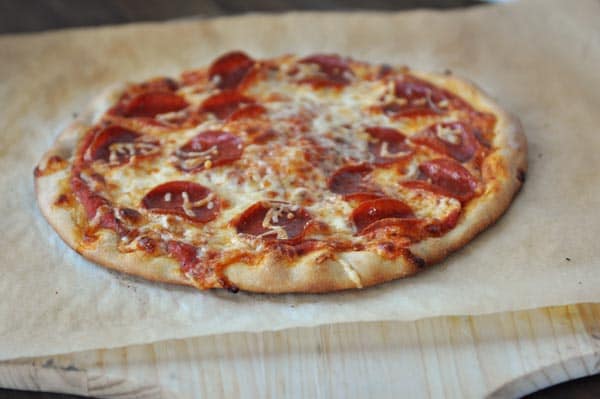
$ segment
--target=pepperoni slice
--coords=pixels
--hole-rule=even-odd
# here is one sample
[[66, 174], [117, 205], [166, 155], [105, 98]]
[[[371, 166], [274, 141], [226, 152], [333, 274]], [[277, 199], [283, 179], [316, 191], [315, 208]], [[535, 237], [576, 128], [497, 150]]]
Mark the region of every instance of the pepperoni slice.
[[399, 219], [414, 218], [414, 214], [411, 208], [403, 202], [392, 198], [381, 198], [363, 202], [356, 208], [355, 208], [350, 217], [357, 229], [359, 233], [374, 223], [386, 219]]
[[343, 86], [349, 84], [354, 76], [354, 74], [347, 61], [338, 55], [334, 54], [315, 54], [297, 61], [301, 64], [313, 64], [318, 66], [320, 73], [312, 77], [306, 78], [301, 80], [300, 83], [309, 83], [316, 87], [327, 86]]
[[224, 119], [228, 117], [244, 105], [249, 104], [253, 104], [254, 100], [235, 91], [230, 90], [226, 90], [205, 99], [201, 105], [201, 110], [215, 114], [220, 119]]
[[221, 89], [234, 89], [244, 78], [255, 64], [254, 60], [244, 53], [240, 51], [233, 51], [225, 54], [213, 62], [213, 63], [209, 69], [209, 77], [212, 81], [216, 81], [217, 87]]
[[263, 201], [254, 204], [245, 210], [241, 215], [234, 223], [234, 225], [238, 233], [261, 237], [266, 240], [285, 240], [289, 242], [295, 242], [300, 240], [304, 236], [307, 226], [312, 219], [310, 215], [304, 208], [292, 206], [286, 203], [275, 201], [268, 202]]
[[447, 109], [453, 96], [441, 89], [413, 77], [406, 76], [401, 80], [397, 80], [394, 85], [394, 95], [397, 99], [381, 107], [385, 113], [397, 117], [408, 117], [427, 116], [441, 114]]
[[411, 153], [410, 147], [405, 143], [406, 137], [401, 133], [395, 129], [383, 127], [369, 127], [365, 130], [373, 139], [368, 144], [369, 152], [374, 155], [375, 159], [374, 164], [387, 164], [395, 162], [400, 158], [403, 158]]
[[455, 198], [464, 203], [475, 196], [478, 186], [477, 181], [466, 168], [463, 167], [459, 162], [445, 158], [439, 158], [423, 163], [419, 166], [419, 170], [427, 177], [431, 184], [435, 186], [444, 193]]
[[127, 163], [132, 156], [143, 156], [157, 153], [160, 149], [157, 141], [147, 141], [139, 140], [142, 136], [138, 133], [116, 125], [112, 125], [103, 129], [96, 134], [86, 153], [86, 160], [101, 160], [115, 164], [122, 164]]
[[196, 136], [179, 149], [175, 154], [179, 161], [177, 166], [181, 169], [187, 171], [197, 171], [233, 162], [241, 157], [243, 150], [243, 143], [239, 138], [228, 132], [217, 130], [209, 130], [201, 133]]
[[355, 199], [362, 200], [375, 198], [381, 196], [379, 189], [365, 180], [365, 178], [373, 169], [372, 167], [366, 164], [356, 165], [346, 166], [339, 169], [330, 177], [328, 184], [329, 189], [335, 193], [343, 195], [345, 199]]
[[132, 98], [119, 104], [114, 111], [118, 115], [129, 117], [143, 117], [152, 118], [159, 114], [175, 112], [182, 110], [188, 107], [188, 103], [181, 97], [171, 92], [157, 91], [140, 93]]
[[440, 123], [432, 125], [423, 130], [410, 139], [413, 142], [427, 146], [438, 152], [449, 156], [461, 162], [465, 162], [470, 160], [476, 152], [479, 147], [478, 142], [471, 127], [461, 122], [451, 122], [449, 123]]
[[146, 194], [142, 200], [142, 206], [147, 209], [153, 212], [165, 214], [173, 214], [184, 217], [191, 221], [199, 223], [206, 223], [216, 218], [219, 210], [219, 202], [214, 194], [207, 188], [199, 184], [187, 181], [172, 181], [156, 187]]
[[110, 126], [100, 131], [96, 134], [87, 151], [86, 158], [92, 160], [96, 160], [101, 159], [108, 162], [110, 152], [109, 148], [112, 144], [117, 142], [122, 143], [131, 143], [141, 135], [139, 133], [117, 126]]

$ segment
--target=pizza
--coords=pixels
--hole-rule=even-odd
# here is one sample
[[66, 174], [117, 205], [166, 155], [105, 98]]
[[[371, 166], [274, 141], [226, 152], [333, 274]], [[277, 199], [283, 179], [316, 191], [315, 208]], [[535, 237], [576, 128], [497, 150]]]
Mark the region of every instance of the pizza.
[[62, 132], [34, 170], [37, 199], [43, 215], [67, 244], [96, 264], [155, 281], [187, 285], [201, 289], [220, 288], [268, 293], [324, 292], [365, 287], [418, 273], [463, 246], [503, 214], [524, 180], [526, 169], [526, 141], [519, 122], [473, 84], [447, 73], [432, 74], [389, 65], [364, 62], [334, 54], [288, 55], [259, 60], [237, 50], [218, 57], [207, 67], [185, 71], [176, 78], [161, 77], [112, 87], [97, 96], [84, 113]]

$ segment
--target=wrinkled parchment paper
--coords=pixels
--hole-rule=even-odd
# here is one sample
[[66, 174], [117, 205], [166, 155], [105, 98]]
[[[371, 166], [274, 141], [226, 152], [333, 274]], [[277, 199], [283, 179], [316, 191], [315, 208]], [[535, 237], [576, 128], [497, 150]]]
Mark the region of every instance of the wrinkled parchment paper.
[[[421, 11], [398, 14], [385, 13], [252, 15], [233, 18], [67, 31], [53, 33], [0, 37], [0, 227], [0, 359], [52, 354], [235, 331], [256, 331], [341, 322], [394, 319], [406, 320], [443, 315], [467, 315], [600, 300], [600, 23], [599, 1], [560, 2], [542, 0], [448, 12]], [[110, 83], [179, 73], [182, 69], [203, 65], [225, 50], [240, 48], [257, 57], [293, 52], [333, 51], [372, 61], [404, 64], [430, 71], [450, 70], [476, 81], [521, 118], [530, 144], [530, 168], [524, 188], [502, 220], [448, 260], [416, 277], [361, 291], [324, 295], [256, 295], [210, 292], [150, 283], [104, 269], [84, 260], [60, 240], [37, 210], [33, 190], [32, 169], [57, 134], [96, 93]]]

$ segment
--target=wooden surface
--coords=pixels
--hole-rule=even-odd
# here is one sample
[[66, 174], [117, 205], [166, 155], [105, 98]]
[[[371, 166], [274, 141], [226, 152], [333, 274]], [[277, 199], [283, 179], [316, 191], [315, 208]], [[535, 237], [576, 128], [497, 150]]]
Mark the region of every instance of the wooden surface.
[[460, 398], [481, 397], [514, 398], [563, 381], [600, 372], [600, 304], [586, 304], [473, 317], [447, 317], [408, 322], [356, 323], [253, 334], [241, 333], [162, 342], [119, 349], [89, 351], [75, 354], [0, 363], [0, 387], [59, 392], [110, 398], [172, 398], [223, 397], [274, 398], [287, 397], [310, 398], [394, 398], [401, 394], [405, 397]]

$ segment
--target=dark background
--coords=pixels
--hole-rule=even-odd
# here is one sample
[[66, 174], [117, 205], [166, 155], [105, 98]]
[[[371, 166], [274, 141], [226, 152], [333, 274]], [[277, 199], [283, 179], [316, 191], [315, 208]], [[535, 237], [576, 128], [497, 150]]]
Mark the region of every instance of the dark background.
[[[173, 19], [241, 14], [249, 12], [283, 12], [293, 10], [387, 10], [394, 11], [418, 8], [431, 8], [442, 9], [467, 7], [486, 3], [474, 0], [372, 0], [368, 1], [352, 0], [199, 0], [60, 0], [0, 0], [0, 33], [23, 33], [65, 28], [150, 21], [159, 21]], [[529, 399], [556, 398], [572, 398], [585, 399], [600, 398], [600, 374], [595, 376], [564, 383], [527, 396]], [[74, 399], [78, 396], [44, 393], [35, 393], [0, 389], [0, 399]]]

